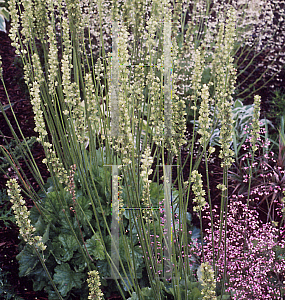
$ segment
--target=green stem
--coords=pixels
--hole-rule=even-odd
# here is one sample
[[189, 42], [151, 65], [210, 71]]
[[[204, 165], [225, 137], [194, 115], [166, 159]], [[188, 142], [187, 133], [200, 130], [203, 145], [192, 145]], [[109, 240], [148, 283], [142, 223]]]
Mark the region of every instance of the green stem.
[[43, 267], [53, 287], [55, 292], [56, 292], [57, 295], [60, 300], [64, 300], [58, 290], [48, 270], [44, 261], [44, 260], [40, 254], [34, 244], [33, 247]]

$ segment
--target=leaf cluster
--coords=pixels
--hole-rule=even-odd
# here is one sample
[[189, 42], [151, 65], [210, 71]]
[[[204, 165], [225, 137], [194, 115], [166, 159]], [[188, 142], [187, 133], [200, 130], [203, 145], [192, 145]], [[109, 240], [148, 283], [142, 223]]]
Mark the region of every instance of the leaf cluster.
[[[47, 249], [41, 254], [56, 286], [64, 299], [87, 299], [88, 293], [87, 278], [88, 262], [91, 268], [95, 268], [95, 261], [104, 261], [106, 257], [103, 245], [100, 238], [97, 224], [94, 219], [91, 203], [80, 187], [80, 182], [76, 181], [77, 186], [76, 191], [76, 200], [74, 203], [71, 194], [67, 191], [57, 191], [50, 177], [45, 185], [46, 193], [39, 193], [41, 200], [39, 204], [41, 208], [41, 213], [35, 205], [30, 212], [31, 223], [37, 228], [35, 233], [42, 236]], [[27, 244], [17, 257], [19, 264], [19, 276], [27, 276], [33, 280], [33, 290], [38, 291], [44, 289], [48, 294], [50, 299], [59, 299], [51, 285], [49, 279], [36, 254], [34, 249]], [[99, 194], [106, 216], [110, 216], [111, 213], [110, 208], [107, 204], [108, 193], [104, 193], [106, 187], [102, 177], [103, 170], [101, 173], [94, 177], [97, 182]], [[91, 258], [92, 263], [86, 261], [86, 257]], [[63, 199], [64, 207], [62, 207], [62, 202], [58, 199]], [[103, 227], [103, 217], [101, 223]]]
[[[100, 237], [99, 230], [104, 232], [105, 228], [101, 210], [97, 206], [100, 228], [99, 228], [93, 214], [92, 207], [89, 199], [83, 191], [78, 176], [75, 177], [76, 186], [76, 202], [74, 203], [70, 193], [66, 191], [57, 192], [50, 177], [45, 187], [47, 192], [39, 194], [41, 200], [39, 204], [42, 214], [35, 206], [31, 209], [30, 214], [31, 221], [36, 229], [36, 234], [43, 236], [43, 241], [48, 247], [42, 254], [44, 260], [47, 268], [52, 276], [53, 280], [64, 299], [87, 299], [88, 289], [86, 281], [88, 268], [87, 267], [88, 263], [91, 268], [95, 268], [95, 263], [102, 277], [110, 277], [109, 265], [106, 258], [106, 254]], [[19, 264], [19, 276], [27, 276], [33, 280], [33, 287], [35, 291], [39, 291], [43, 289], [48, 293], [50, 299], [57, 299], [57, 296], [53, 290], [48, 277], [39, 260], [33, 248], [28, 245], [26, 245], [17, 257]], [[110, 226], [111, 220], [111, 194], [106, 183], [106, 178], [110, 174], [102, 168], [95, 168], [93, 174], [93, 179], [96, 183], [96, 186], [104, 213]], [[120, 239], [120, 254], [124, 262], [125, 267], [127, 267], [124, 246], [126, 243], [132, 255], [134, 253], [134, 264], [133, 266], [137, 273], [137, 278], [142, 278], [142, 274], [143, 260], [141, 251], [138, 246], [132, 247], [128, 236], [122, 236]], [[106, 234], [102, 238], [109, 253], [111, 249], [111, 238]], [[59, 198], [64, 200], [65, 208], [62, 208]], [[85, 260], [83, 253], [88, 257], [89, 262]], [[107, 281], [103, 280], [103, 284], [107, 285]], [[91, 258], [91, 264], [89, 258]]]
[[[45, 185], [45, 192], [39, 193], [40, 200], [38, 204], [39, 211], [35, 205], [30, 212], [31, 223], [35, 226], [37, 235], [41, 235], [47, 248], [41, 255], [51, 276], [63, 299], [87, 299], [88, 293], [87, 278], [88, 264], [91, 269], [97, 268], [100, 274], [102, 286], [108, 286], [108, 291], [104, 291], [106, 296], [110, 296], [111, 292], [118, 291], [114, 280], [110, 278], [111, 272], [107, 258], [107, 253], [111, 254], [111, 237], [106, 230], [101, 208], [95, 206], [99, 222], [96, 222], [92, 208], [91, 201], [81, 185], [80, 178], [77, 172], [74, 177], [76, 198], [75, 203], [70, 193], [64, 190], [59, 192], [55, 187], [51, 177]], [[137, 236], [138, 232], [134, 224], [131, 210], [125, 210], [122, 215], [123, 233], [119, 238], [119, 252], [127, 277], [119, 281], [122, 289], [127, 296], [134, 284], [132, 277], [134, 273], [147, 300], [154, 292], [150, 288], [142, 249]], [[45, 290], [48, 294], [50, 299], [58, 299], [45, 271], [32, 247], [26, 245], [17, 257], [19, 264], [19, 276], [27, 276], [33, 280], [33, 287], [35, 291]], [[109, 227], [111, 223], [111, 188], [108, 183], [111, 175], [107, 168], [97, 165], [95, 169], [91, 167], [92, 180], [95, 184], [98, 196]], [[152, 182], [150, 186], [150, 196], [153, 206], [157, 207], [164, 196], [162, 185]], [[159, 282], [164, 285], [163, 292], [171, 297], [173, 293], [170, 283]], [[198, 289], [190, 284], [191, 292], [187, 299], [198, 299]], [[199, 230], [191, 226], [193, 239], [200, 239]], [[123, 183], [122, 197], [126, 198], [127, 191], [126, 187], [128, 180]], [[158, 233], [159, 221], [155, 220], [151, 234], [155, 226]], [[178, 204], [174, 205], [174, 214], [179, 214]], [[188, 212], [187, 219], [191, 224], [191, 216]], [[120, 264], [120, 274], [124, 273]], [[185, 289], [181, 280], [181, 290]], [[136, 293], [132, 293], [131, 297], [135, 297]], [[87, 180], [92, 184], [88, 175]], [[174, 198], [178, 195], [175, 191]]]

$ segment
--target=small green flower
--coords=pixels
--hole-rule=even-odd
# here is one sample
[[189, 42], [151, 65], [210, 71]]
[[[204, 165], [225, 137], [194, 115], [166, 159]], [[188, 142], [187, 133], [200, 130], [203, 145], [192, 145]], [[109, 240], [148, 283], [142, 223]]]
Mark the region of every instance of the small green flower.
[[47, 163], [47, 167], [50, 172], [54, 172], [57, 177], [58, 178], [60, 183], [63, 184], [68, 185], [69, 179], [68, 181], [68, 176], [67, 172], [64, 167], [62, 163], [60, 162], [58, 157], [56, 156], [56, 152], [50, 147], [51, 148], [47, 149], [46, 158], [48, 158], [44, 161]]
[[219, 189], [222, 191], [228, 190], [227, 189], [227, 187], [223, 184], [218, 184], [217, 187]]
[[195, 93], [191, 96], [193, 105], [190, 109], [196, 110], [197, 108], [197, 102], [198, 98], [201, 94], [202, 75], [204, 70], [205, 63], [205, 59], [204, 54], [201, 48], [202, 47], [200, 47], [193, 52], [193, 56], [192, 58], [195, 63], [191, 80], [192, 89]]
[[31, 99], [31, 103], [33, 107], [35, 126], [34, 131], [39, 133], [39, 136], [38, 141], [43, 144], [48, 134], [46, 128], [44, 118], [44, 114], [41, 106], [40, 85], [37, 81], [34, 81], [31, 86], [30, 91]]

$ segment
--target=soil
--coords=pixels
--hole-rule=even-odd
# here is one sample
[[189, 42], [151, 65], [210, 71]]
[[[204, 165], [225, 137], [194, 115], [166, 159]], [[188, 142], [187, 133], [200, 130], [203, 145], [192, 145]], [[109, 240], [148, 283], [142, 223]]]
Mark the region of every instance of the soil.
[[[19, 64], [7, 33], [0, 32], [0, 55], [2, 56], [3, 68], [3, 74], [7, 90], [11, 103], [14, 103], [13, 108], [22, 132], [26, 138], [35, 136], [34, 127], [34, 117], [31, 105], [28, 96], [24, 93], [22, 72], [18, 65]], [[18, 254], [19, 235], [17, 226], [11, 223], [11, 226], [7, 227], [0, 220], [0, 267], [7, 276], [7, 280], [14, 290], [16, 294], [24, 299], [30, 300], [35, 299], [48, 300], [47, 296], [45, 292], [33, 292], [32, 282], [23, 277], [19, 279], [18, 272], [18, 263], [15, 256]], [[219, 204], [219, 195], [220, 191], [215, 188], [220, 180], [222, 172], [217, 159], [210, 167], [209, 173], [212, 184], [211, 188], [214, 204]], [[45, 180], [49, 177], [49, 173], [42, 161], [45, 156], [43, 149], [37, 142], [32, 149], [33, 156]], [[1, 147], [12, 140], [13, 136], [2, 114], [0, 112], [0, 135]], [[36, 191], [38, 190], [38, 185], [28, 168], [23, 160], [20, 160], [20, 165], [27, 177], [27, 179]], [[5, 185], [8, 177], [6, 176], [14, 174], [12, 169], [5, 169], [5, 174], [0, 174], [0, 190], [5, 189]], [[9, 104], [4, 88], [0, 82], [0, 100], [3, 105]], [[268, 85], [259, 91], [262, 99], [269, 99], [270, 97]], [[18, 127], [17, 126], [10, 109], [7, 109], [7, 115], [14, 129]], [[262, 108], [263, 112], [269, 110], [268, 102], [262, 101]], [[29, 199], [25, 197], [26, 203], [29, 208], [33, 206], [33, 202]], [[188, 152], [186, 149], [182, 151], [182, 161], [186, 158]], [[199, 221], [197, 217], [193, 219], [193, 224], [199, 226]], [[254, 74], [251, 79], [253, 83], [259, 74]], [[275, 87], [280, 86], [280, 81], [275, 81]], [[203, 174], [205, 171], [202, 166], [199, 171]], [[177, 175], [174, 167], [173, 174], [173, 178]], [[120, 299], [113, 295], [110, 299]], [[185, 171], [187, 175], [188, 167], [186, 166]], [[16, 134], [19, 135], [19, 130], [16, 130]], [[1, 205], [0, 210], [4, 207]]]

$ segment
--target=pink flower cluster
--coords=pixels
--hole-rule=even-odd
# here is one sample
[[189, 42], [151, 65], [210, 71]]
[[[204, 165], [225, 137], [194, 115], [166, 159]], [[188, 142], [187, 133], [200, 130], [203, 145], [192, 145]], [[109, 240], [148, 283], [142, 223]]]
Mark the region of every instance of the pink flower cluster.
[[[280, 288], [283, 284], [283, 280], [285, 275], [285, 257], [276, 255], [277, 248], [281, 249], [285, 247], [285, 229], [279, 230], [269, 223], [263, 224], [258, 219], [258, 212], [253, 208], [248, 207], [242, 197], [235, 196], [230, 199], [227, 217], [227, 227], [225, 231], [225, 225], [223, 223], [222, 237], [219, 245], [220, 223], [216, 208], [214, 210], [216, 222], [214, 224], [214, 252], [216, 264], [217, 276], [217, 281], [220, 282], [225, 278], [226, 291], [231, 293], [234, 300], [239, 299], [281, 299]], [[208, 234], [205, 238], [204, 252], [206, 261], [213, 265], [213, 256], [212, 233], [210, 229], [206, 230]], [[205, 210], [204, 218], [210, 220], [210, 212]], [[224, 270], [225, 254], [226, 256], [226, 273], [224, 278]], [[226, 255], [225, 252], [225, 233], [226, 232]]]

